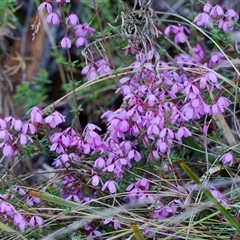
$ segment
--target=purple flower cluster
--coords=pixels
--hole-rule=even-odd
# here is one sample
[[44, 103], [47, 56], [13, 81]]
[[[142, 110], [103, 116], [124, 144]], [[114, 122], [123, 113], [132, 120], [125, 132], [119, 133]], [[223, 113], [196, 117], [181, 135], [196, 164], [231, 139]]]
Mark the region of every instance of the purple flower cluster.
[[187, 36], [191, 34], [191, 32], [187, 27], [183, 25], [179, 26], [169, 25], [165, 30], [164, 32], [166, 36], [169, 36], [171, 30], [173, 32], [175, 36], [174, 40], [175, 44], [181, 43], [185, 43], [187, 38]]
[[[14, 225], [18, 227], [20, 231], [24, 231], [27, 226], [31, 227], [29, 228], [39, 227], [43, 225], [44, 224], [44, 220], [39, 216], [35, 215], [31, 217], [30, 218], [21, 213], [8, 201], [9, 197], [8, 196], [0, 195], [0, 211], [4, 216], [6, 220], [13, 220]], [[26, 194], [26, 192], [21, 188], [17, 186], [16, 186], [12, 188], [14, 191], [19, 193], [21, 196], [25, 196]], [[40, 199], [35, 198], [35, 202], [40, 202]]]
[[[62, 197], [67, 200], [90, 205], [94, 199], [105, 194], [113, 195], [119, 191], [125, 191], [124, 200], [132, 202], [147, 202], [151, 204], [150, 208], [152, 219], [164, 219], [178, 214], [183, 211], [184, 205], [182, 201], [170, 196], [166, 199], [162, 198], [156, 198], [152, 195], [153, 181], [145, 172], [142, 177], [134, 178], [129, 178], [129, 171], [134, 172], [135, 165], [162, 161], [162, 174], [170, 174], [173, 170], [168, 161], [171, 151], [176, 144], [181, 145], [184, 138], [191, 137], [192, 133], [189, 128], [192, 122], [207, 116], [212, 116], [216, 114], [223, 114], [225, 110], [231, 103], [228, 99], [221, 94], [222, 88], [218, 80], [218, 75], [208, 69], [213, 67], [224, 59], [222, 54], [213, 51], [208, 59], [201, 44], [196, 44], [188, 54], [184, 53], [179, 54], [174, 57], [175, 65], [174, 67], [163, 60], [155, 49], [137, 52], [134, 61], [128, 68], [133, 69], [120, 79], [116, 93], [121, 93], [123, 102], [117, 110], [108, 110], [100, 117], [107, 122], [107, 134], [100, 135], [101, 128], [91, 123], [87, 124], [81, 134], [73, 126], [63, 130], [57, 127], [65, 121], [65, 117], [56, 111], [44, 118], [39, 107], [33, 107], [30, 111], [30, 121], [25, 123], [18, 119], [11, 117], [0, 119], [0, 146], [5, 157], [21, 155], [28, 146], [35, 144], [37, 134], [42, 133], [49, 142], [49, 151], [55, 155], [53, 166], [63, 174], [60, 192]], [[238, 16], [234, 10], [224, 11], [219, 5], [213, 6], [209, 1], [204, 7], [202, 13], [194, 19], [195, 24], [206, 28], [213, 25], [217, 22], [219, 28], [225, 32], [233, 30], [233, 23], [238, 20]], [[92, 36], [96, 31], [87, 24], [79, 24], [79, 19], [74, 13], [70, 13], [63, 24], [68, 25], [65, 35], [61, 42], [62, 48], [67, 49], [71, 48], [72, 42], [69, 36], [69, 32], [73, 33], [76, 46], [80, 47], [88, 44], [86, 36]], [[6, 218], [13, 220], [15, 225], [22, 231], [27, 227], [43, 226], [44, 220], [35, 214], [29, 219], [19, 212], [1, 195], [0, 210]], [[99, 76], [111, 73], [111, 67], [107, 59], [101, 59], [87, 64], [80, 73], [86, 75], [87, 81], [92, 81]], [[167, 37], [174, 33], [174, 44], [184, 44], [192, 32], [184, 25], [175, 26], [170, 24], [164, 32]], [[44, 1], [37, 10], [47, 9], [48, 15], [47, 20], [49, 24], [59, 25], [62, 21], [58, 13], [53, 11], [50, 1]], [[101, 238], [101, 232], [89, 225], [85, 225], [84, 230], [88, 235], [88, 239]], [[220, 202], [225, 205], [229, 203], [228, 199], [223, 197], [218, 189], [210, 188], [212, 195]], [[232, 165], [234, 160], [233, 152], [226, 152], [220, 159], [221, 163]], [[119, 221], [114, 216], [104, 220], [103, 224], [112, 223], [115, 230], [121, 227]], [[38, 197], [27, 197], [26, 203], [30, 208], [41, 201]], [[184, 195], [189, 195], [184, 186], [168, 187], [173, 192], [180, 192]], [[16, 185], [12, 190], [23, 196], [27, 193]], [[71, 0], [56, 0], [56, 2], [60, 7]], [[135, 54], [134, 50], [127, 46], [125, 52]], [[208, 131], [208, 126], [206, 122], [202, 131], [206, 135]], [[88, 176], [87, 180], [79, 180], [82, 175]], [[199, 72], [199, 65], [204, 66]], [[150, 230], [147, 234], [153, 234]], [[70, 173], [73, 168], [74, 174]]]
[[107, 60], [103, 59], [101, 59], [93, 63], [90, 63], [83, 68], [81, 72], [82, 74], [86, 75], [87, 80], [90, 81], [91, 81], [99, 76], [109, 73], [110, 73], [111, 70], [110, 65]]
[[[47, 10], [48, 15], [46, 20], [48, 24], [57, 25], [58, 27], [61, 22], [65, 25], [68, 25], [65, 35], [61, 41], [61, 47], [64, 49], [68, 49], [72, 47], [72, 43], [71, 38], [69, 32], [74, 34], [70, 34], [75, 42], [76, 47], [78, 48], [85, 45], [86, 46], [88, 45], [88, 41], [87, 41], [86, 37], [94, 35], [95, 31], [95, 29], [91, 28], [88, 23], [80, 24], [79, 25], [79, 20], [76, 14], [72, 13], [72, 12], [67, 16], [65, 20], [61, 19], [60, 15], [57, 11], [53, 11], [53, 6], [47, 1], [49, 0], [45, 1], [39, 5], [38, 10], [40, 11], [46, 8]], [[59, 8], [64, 6], [63, 1], [59, 0], [55, 0]], [[70, 3], [70, 0], [66, 0], [65, 3]]]
[[233, 28], [236, 22], [238, 21], [239, 17], [237, 13], [232, 9], [227, 9], [224, 13], [224, 11], [221, 6], [217, 5], [213, 6], [211, 2], [209, 0], [204, 6], [203, 11], [204, 12], [195, 17], [194, 21], [192, 21], [198, 25], [198, 26], [202, 26], [205, 28], [210, 27], [208, 28], [212, 28], [214, 24], [217, 24], [218, 28], [224, 31], [224, 32], [228, 32], [233, 31]]
[[65, 117], [56, 111], [44, 119], [42, 116], [41, 111], [38, 107], [33, 107], [30, 111], [31, 121], [24, 123], [19, 119], [15, 119], [14, 117], [7, 117], [3, 119], [0, 119], [0, 139], [3, 141], [0, 143], [0, 147], [3, 148], [3, 155], [7, 157], [14, 156], [20, 153], [20, 149], [24, 149], [24, 147], [29, 143], [33, 143], [32, 137], [41, 129], [45, 127], [50, 126], [50, 128], [54, 128], [61, 123], [65, 121]]
[[[101, 187], [103, 192], [107, 189], [112, 195], [119, 189], [118, 181], [122, 179], [126, 169], [131, 169], [133, 160], [136, 163], [143, 160], [142, 152], [138, 149], [147, 149], [149, 153], [146, 161], [150, 161], [154, 159], [163, 158], [170, 154], [174, 141], [181, 143], [183, 137], [188, 137], [192, 135], [191, 131], [184, 125], [190, 121], [198, 119], [206, 115], [222, 114], [225, 108], [229, 106], [230, 102], [227, 98], [220, 96], [216, 97], [210, 103], [207, 94], [204, 96], [203, 92], [208, 90], [214, 93], [221, 90], [217, 77], [213, 72], [205, 71], [202, 76], [192, 72], [191, 78], [183, 72], [181, 73], [174, 70], [167, 70], [168, 64], [160, 59], [160, 55], [150, 50], [147, 54], [139, 53], [136, 56], [136, 61], [131, 65], [134, 70], [139, 70], [136, 74], [129, 75], [120, 79], [120, 87], [116, 90], [123, 95], [123, 106], [115, 111], [109, 110], [102, 115], [102, 118], [106, 119], [108, 127], [108, 136], [103, 139], [98, 133], [101, 129], [92, 124], [88, 124], [80, 137], [71, 127], [61, 132], [55, 132], [50, 138], [51, 145], [50, 150], [55, 151], [58, 156], [55, 160], [53, 165], [58, 168], [67, 168], [81, 161], [82, 159], [95, 158], [92, 171], [92, 177], [90, 181], [93, 187]], [[145, 199], [154, 200], [149, 192], [151, 187], [149, 181], [143, 178], [138, 180], [138, 182], [129, 184], [126, 189], [129, 193], [126, 199], [132, 201]], [[64, 185], [68, 186], [61, 191], [64, 197], [78, 202], [85, 201], [86, 197], [79, 186], [76, 179], [71, 176], [64, 177]], [[92, 65], [87, 65], [82, 72], [89, 74], [88, 77], [91, 81], [98, 73], [110, 71], [105, 60], [100, 60], [95, 65], [99, 67], [97, 69]], [[192, 66], [196, 66], [194, 58], [188, 55], [175, 56], [176, 61], [183, 65], [188, 64]], [[199, 54], [198, 60], [204, 61], [204, 52], [199, 44], [194, 48], [195, 54]], [[213, 53], [208, 62], [203, 64], [207, 65], [216, 63], [222, 59], [218, 55]], [[177, 96], [182, 96], [180, 100]]]

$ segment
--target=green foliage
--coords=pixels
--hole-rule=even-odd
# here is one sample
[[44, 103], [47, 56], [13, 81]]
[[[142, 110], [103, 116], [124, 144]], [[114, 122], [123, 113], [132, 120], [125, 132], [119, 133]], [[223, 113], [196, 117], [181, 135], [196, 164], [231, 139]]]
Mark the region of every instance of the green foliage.
[[1, 27], [5, 27], [7, 26], [12, 28], [16, 28], [14, 26], [14, 22], [15, 16], [13, 15], [14, 11], [15, 6], [16, 8], [17, 3], [18, 2], [14, 0], [8, 1], [10, 0], [1, 0], [0, 3], [0, 23]]
[[48, 72], [45, 70], [40, 70], [40, 71], [34, 78], [32, 82], [29, 82], [17, 85], [16, 89], [16, 93], [13, 98], [15, 102], [19, 104], [23, 104], [23, 107], [24, 111], [27, 111], [34, 106], [43, 104], [44, 102], [47, 98], [47, 85], [51, 83], [51, 82], [48, 78]]

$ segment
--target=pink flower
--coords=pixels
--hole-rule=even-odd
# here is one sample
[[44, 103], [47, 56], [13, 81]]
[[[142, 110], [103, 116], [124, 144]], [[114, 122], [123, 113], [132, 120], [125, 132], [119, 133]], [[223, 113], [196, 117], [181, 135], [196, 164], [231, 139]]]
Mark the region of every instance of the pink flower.
[[74, 201], [80, 203], [81, 203], [81, 202], [78, 196], [74, 194], [69, 195], [66, 199], [66, 200], [70, 201]]
[[31, 140], [29, 141], [33, 142], [32, 138], [25, 134], [20, 134], [19, 140], [20, 138], [20, 142], [22, 145], [26, 145], [28, 140]]
[[202, 13], [195, 17], [196, 18], [192, 21], [195, 23], [199, 26], [203, 26], [205, 28], [210, 27], [211, 29], [213, 25], [213, 21], [212, 18], [208, 15], [210, 14], [208, 14], [204, 12], [205, 13]]
[[173, 139], [174, 138], [174, 134], [172, 130], [169, 128], [163, 128], [160, 133], [159, 136], [161, 138], [166, 138], [164, 137], [169, 136], [167, 137]]
[[222, 114], [224, 111], [224, 106], [225, 108], [228, 107], [230, 104], [232, 102], [225, 97], [219, 97], [219, 99], [212, 105], [211, 112], [209, 113], [214, 114]]
[[110, 72], [111, 68], [110, 70], [109, 64], [105, 59], [101, 59], [99, 60], [94, 64], [96, 64], [98, 68], [97, 71], [100, 75], [100, 76], [109, 72]]
[[214, 18], [216, 18], [223, 15], [224, 13], [224, 12], [221, 6], [217, 5], [213, 7], [210, 13], [210, 16]]
[[34, 107], [29, 110], [30, 111], [31, 121], [33, 123], [43, 123], [43, 119], [41, 111], [39, 107], [37, 106]]
[[120, 221], [115, 218], [110, 218], [112, 219], [105, 219], [103, 222], [103, 224], [107, 225], [108, 224], [111, 222], [113, 222], [113, 226], [115, 230], [119, 229], [121, 226], [120, 222], [118, 222]]
[[87, 39], [83, 37], [79, 37], [79, 39], [78, 37], [75, 43], [76, 47], [78, 48], [84, 45], [87, 46], [88, 44], [88, 43]]
[[209, 68], [210, 66], [210, 68], [221, 62], [222, 62], [224, 57], [222, 53], [214, 52], [212, 53], [211, 53], [208, 65]]
[[68, 37], [64, 37], [61, 41], [61, 46], [63, 49], [67, 49], [71, 48], [71, 41]]
[[229, 204], [229, 200], [226, 198], [222, 197], [222, 195], [219, 190], [218, 190], [215, 188], [211, 188], [210, 191], [214, 198], [219, 201], [222, 205], [227, 206]]
[[9, 143], [5, 143], [3, 150], [3, 155], [6, 157], [10, 157], [18, 154], [19, 152], [17, 148], [11, 144]]
[[230, 9], [229, 8], [225, 14], [225, 18], [226, 17], [230, 20], [232, 20], [236, 22], [237, 20], [238, 22], [239, 16], [234, 10]]
[[80, 24], [78, 25], [74, 28], [76, 37], [80, 37], [93, 36], [96, 30], [95, 29], [90, 27], [89, 24], [85, 23], [84, 24]]
[[17, 119], [14, 124], [14, 127], [16, 131], [20, 131], [22, 128], [23, 124], [21, 120], [19, 119]]
[[73, 162], [77, 162], [79, 160], [79, 156], [77, 154], [73, 153], [68, 154], [64, 153], [62, 154], [55, 159], [54, 160], [53, 166], [57, 167], [55, 168], [70, 167], [71, 163]]
[[77, 16], [78, 15], [73, 14], [75, 13], [69, 13], [71, 14], [67, 17], [66, 22], [66, 24], [76, 25], [79, 24], [79, 20]]
[[26, 195], [26, 191], [25, 193], [24, 189], [22, 189], [22, 188], [18, 186], [14, 186], [12, 189], [17, 192], [18, 192], [19, 195], [24, 196]]
[[87, 65], [82, 69], [81, 74], [85, 74], [87, 75], [87, 79], [88, 81], [92, 81], [93, 79], [97, 78], [98, 74], [97, 76], [97, 72], [94, 65], [93, 64], [89, 64]]
[[105, 183], [104, 184], [102, 188], [102, 191], [104, 191], [107, 187], [108, 189], [112, 194], [116, 192], [116, 187], [118, 186], [116, 182], [112, 180], [109, 180]]
[[139, 198], [140, 201], [142, 201], [146, 199], [146, 197], [149, 201], [150, 202], [154, 202], [154, 200], [151, 194], [148, 193], [148, 191], [150, 187], [149, 180], [142, 178], [135, 183], [130, 184], [126, 189], [126, 191], [130, 191], [129, 192], [126, 198], [130, 200], [132, 202], [136, 201], [136, 198]]
[[26, 204], [31, 207], [34, 206], [35, 203], [40, 203], [41, 201], [41, 199], [37, 197], [34, 197], [28, 196], [26, 200]]
[[102, 236], [101, 232], [97, 230], [93, 230], [91, 226], [87, 225], [85, 225], [85, 230], [90, 231], [89, 236], [88, 234], [87, 240], [92, 240], [96, 239], [95, 235], [96, 237], [97, 235], [98, 239], [102, 239], [101, 236]]
[[35, 134], [36, 132], [36, 127], [31, 123], [25, 123], [22, 129], [22, 133], [24, 134], [28, 134], [27, 133], [29, 130], [31, 134]]
[[186, 66], [191, 67], [193, 66], [195, 61], [194, 60], [191, 56], [184, 54], [180, 53], [182, 54], [179, 54], [173, 59], [177, 61], [180, 66], [184, 67]]
[[106, 165], [105, 160], [101, 157], [100, 157], [96, 159], [94, 163], [94, 168], [98, 168], [102, 169], [106, 167]]
[[8, 217], [9, 216], [13, 216], [13, 215], [16, 211], [14, 207], [9, 203], [5, 201], [2, 201], [0, 204], [0, 212], [2, 213], [6, 213]]
[[41, 226], [44, 224], [44, 220], [40, 217], [38, 216], [34, 216], [30, 219], [29, 224], [29, 226], [32, 228], [34, 228], [36, 225]]
[[10, 139], [12, 139], [12, 137], [10, 133], [9, 134], [8, 130], [4, 129], [5, 130], [0, 130], [0, 139], [4, 139], [2, 140], [7, 141]]
[[199, 44], [197, 44], [196, 47], [193, 48], [193, 50], [195, 54], [198, 61], [201, 62], [204, 58], [204, 52], [202, 46]]
[[229, 166], [232, 166], [233, 162], [233, 157], [232, 152], [227, 152], [229, 153], [225, 153], [220, 159], [223, 164], [225, 164], [229, 163]]
[[49, 14], [47, 18], [47, 22], [48, 24], [59, 25], [60, 21], [59, 15], [55, 12], [53, 12]]
[[153, 218], [159, 218], [161, 219], [166, 218], [170, 216], [175, 215], [177, 213], [177, 209], [179, 208], [183, 209], [183, 204], [178, 200], [174, 200], [169, 203], [169, 204], [164, 206], [159, 200], [159, 205], [160, 205], [154, 212]]
[[0, 119], [0, 128], [5, 129], [7, 128], [7, 121], [4, 119]]
[[192, 135], [191, 133], [186, 127], [182, 126], [178, 129], [178, 130], [176, 134], [175, 135], [176, 139], [180, 141], [181, 141], [183, 137], [188, 137]]
[[21, 214], [17, 212], [16, 214], [15, 212], [14, 219], [14, 225], [15, 225], [19, 227], [20, 231], [24, 231], [25, 228], [27, 224], [26, 220], [25, 220]]
[[210, 12], [212, 8], [212, 3], [209, 1], [204, 5], [203, 10], [205, 13], [210, 13]]
[[187, 42], [186, 41], [187, 37], [191, 32], [186, 26], [182, 25], [180, 27], [172, 25], [169, 25], [165, 30], [164, 32], [168, 37], [171, 30], [175, 35], [174, 41], [176, 44], [181, 43]]
[[234, 26], [234, 22], [232, 20], [228, 20], [230, 19], [223, 17], [225, 18], [220, 19], [218, 26], [218, 28], [223, 30], [225, 32], [229, 32], [233, 31]]
[[131, 151], [129, 152], [127, 157], [129, 160], [133, 159], [137, 162], [139, 162], [141, 159], [142, 158], [140, 153], [138, 151], [131, 149], [133, 150], [129, 150]]
[[42, 3], [41, 3], [38, 8], [38, 11], [40, 11], [44, 9], [46, 6], [48, 14], [52, 13], [52, 8], [51, 4], [46, 1]]
[[45, 122], [50, 124], [50, 127], [53, 128], [54, 128], [63, 122], [65, 122], [65, 118], [67, 118], [58, 112], [56, 111], [55, 110], [52, 114], [45, 118]]
[[100, 178], [96, 173], [92, 178], [92, 185], [94, 186], [98, 186], [100, 182], [102, 183], [101, 179]]

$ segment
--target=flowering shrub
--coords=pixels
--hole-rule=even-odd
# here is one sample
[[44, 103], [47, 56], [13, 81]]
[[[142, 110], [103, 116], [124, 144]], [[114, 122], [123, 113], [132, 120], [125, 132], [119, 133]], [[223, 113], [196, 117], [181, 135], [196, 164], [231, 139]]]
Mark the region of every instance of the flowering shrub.
[[[189, 26], [182, 24], [177, 25], [169, 24], [162, 33], [153, 20], [153, 9], [149, 0], [142, 4], [140, 0], [140, 11], [144, 12], [145, 20], [141, 29], [135, 24], [136, 16], [124, 5], [121, 31], [117, 30], [116, 37], [121, 37], [129, 42], [125, 45], [125, 57], [133, 60], [130, 65], [116, 69], [113, 58], [104, 54], [94, 54], [86, 59], [86, 64], [81, 70], [87, 81], [86, 86], [92, 86], [98, 82], [116, 78], [119, 82], [115, 93], [122, 95], [122, 104], [118, 109], [105, 111], [101, 116], [107, 127], [106, 133], [94, 123], [88, 123], [81, 132], [80, 125], [62, 129], [61, 125], [67, 118], [54, 109], [50, 114], [36, 106], [29, 110], [30, 120], [25, 122], [12, 116], [0, 119], [0, 139], [4, 157], [24, 157], [41, 152], [53, 156], [54, 160], [52, 165], [56, 171], [54, 181], [49, 180], [48, 187], [42, 187], [40, 191], [17, 185], [12, 186], [8, 193], [1, 196], [0, 210], [4, 220], [12, 223], [28, 236], [32, 235], [30, 228], [38, 229], [42, 236], [52, 234], [56, 237], [61, 233], [70, 233], [73, 239], [102, 239], [110, 237], [113, 231], [124, 230], [124, 239], [128, 236], [131, 222], [136, 222], [139, 234], [152, 239], [186, 239], [189, 230], [180, 227], [189, 224], [194, 218], [204, 226], [204, 217], [209, 216], [210, 221], [216, 221], [215, 205], [202, 195], [194, 177], [183, 179], [175, 161], [185, 158], [190, 161], [191, 149], [194, 155], [204, 156], [201, 162], [207, 166], [199, 181], [204, 184], [210, 182], [209, 194], [225, 207], [230, 208], [231, 198], [208, 180], [214, 174], [217, 165], [232, 166], [236, 163], [235, 159], [239, 154], [236, 150], [225, 147], [208, 157], [207, 144], [203, 155], [199, 155], [201, 148], [196, 142], [196, 136], [206, 141], [208, 137], [216, 134], [211, 130], [217, 127], [213, 123], [217, 116], [222, 116], [234, 101], [229, 96], [226, 76], [220, 71], [214, 71], [214, 67], [228, 60], [227, 55], [214, 50], [209, 54], [203, 44], [199, 43], [190, 46], [195, 39], [192, 34], [195, 25]], [[65, 34], [59, 44], [67, 51], [74, 45], [78, 48], [83, 47], [91, 52], [87, 36], [94, 36], [96, 30], [85, 23], [81, 24], [77, 16], [72, 12], [66, 17], [61, 16], [60, 11], [69, 5], [71, 0], [54, 2], [46, 1], [39, 5], [38, 11], [47, 10], [47, 23], [65, 28]], [[217, 28], [225, 33], [231, 31], [239, 17], [233, 9], [224, 10], [218, 5], [214, 6], [209, 2], [204, 5], [203, 11], [192, 21], [201, 27]], [[174, 43], [184, 49], [181, 53], [163, 55], [155, 37], [172, 38]], [[72, 226], [68, 218], [52, 218], [47, 214], [48, 209], [57, 214], [61, 209], [64, 216], [68, 214], [74, 218], [83, 220]], [[16, 201], [24, 197], [26, 207], [21, 212]], [[240, 229], [236, 223], [235, 229], [227, 228], [231, 234]], [[201, 219], [201, 213], [197, 207], [198, 203], [205, 215]], [[237, 206], [230, 210], [238, 216]], [[223, 218], [225, 228], [230, 218]], [[62, 229], [62, 223], [67, 224], [67, 231]], [[125, 25], [126, 13], [130, 21]], [[137, 237], [136, 229], [132, 226], [133, 233]], [[135, 33], [127, 32], [130, 26]], [[51, 230], [51, 222], [57, 225]], [[192, 212], [191, 205], [196, 206]], [[227, 124], [222, 121], [223, 127]], [[184, 151], [185, 146], [188, 150]]]

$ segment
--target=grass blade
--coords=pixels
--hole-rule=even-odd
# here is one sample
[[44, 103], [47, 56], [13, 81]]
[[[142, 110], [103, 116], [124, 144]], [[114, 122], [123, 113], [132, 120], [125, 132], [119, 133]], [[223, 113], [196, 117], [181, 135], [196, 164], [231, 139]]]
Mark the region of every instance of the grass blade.
[[131, 227], [133, 232], [136, 239], [137, 240], [145, 240], [145, 238], [144, 238], [136, 224], [131, 224]]
[[192, 171], [183, 161], [179, 161], [179, 163], [182, 168], [185, 172], [195, 183], [195, 184], [200, 185], [203, 187], [201, 188], [203, 192], [207, 197], [216, 207], [228, 220], [238, 231], [239, 233], [240, 231], [240, 225], [234, 217], [224, 208], [222, 204], [217, 201], [217, 200], [211, 193], [208, 189], [203, 186], [199, 179]]

